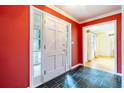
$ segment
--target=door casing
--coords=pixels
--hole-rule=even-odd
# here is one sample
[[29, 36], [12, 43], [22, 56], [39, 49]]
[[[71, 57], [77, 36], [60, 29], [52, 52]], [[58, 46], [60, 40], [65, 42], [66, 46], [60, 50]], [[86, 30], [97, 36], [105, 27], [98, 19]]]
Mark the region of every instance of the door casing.
[[122, 86], [124, 89], [124, 5], [122, 5], [122, 74], [123, 72], [122, 77]]
[[[113, 22], [114, 24], [114, 28], [115, 38], [114, 42], [115, 40], [115, 46], [114, 44], [115, 48], [115, 56], [114, 69], [115, 71], [114, 72], [106, 71], [112, 73], [117, 74], [117, 39], [116, 41], [117, 35], [117, 29], [116, 31], [117, 26], [116, 28], [117, 20], [111, 20], [113, 21], [109, 21], [95, 24], [86, 26], [84, 27], [82, 27], [82, 36], [84, 36], [84, 32], [85, 33], [88, 27], [92, 26], [96, 26], [104, 24], [111, 23]], [[83, 62], [83, 66], [85, 62], [84, 63], [84, 58], [85, 56], [83, 54], [85, 54], [84, 48], [84, 46], [85, 48], [87, 43], [84, 43], [84, 37], [82, 39], [82, 44], [83, 44], [82, 48], [82, 52], [83, 57], [82, 56], [83, 60], [82, 58]], [[86, 54], [87, 54], [87, 53], [86, 52]]]

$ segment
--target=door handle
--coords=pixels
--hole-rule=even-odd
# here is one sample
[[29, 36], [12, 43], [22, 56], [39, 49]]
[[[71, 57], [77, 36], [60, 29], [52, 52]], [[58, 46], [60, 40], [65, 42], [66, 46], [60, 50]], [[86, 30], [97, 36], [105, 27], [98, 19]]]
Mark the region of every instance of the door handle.
[[65, 44], [62, 44], [62, 46], [65, 46]]
[[44, 70], [44, 75], [46, 75], [46, 70]]
[[66, 50], [67, 49], [63, 49], [64, 53]]
[[46, 49], [46, 45], [44, 43], [44, 49]]

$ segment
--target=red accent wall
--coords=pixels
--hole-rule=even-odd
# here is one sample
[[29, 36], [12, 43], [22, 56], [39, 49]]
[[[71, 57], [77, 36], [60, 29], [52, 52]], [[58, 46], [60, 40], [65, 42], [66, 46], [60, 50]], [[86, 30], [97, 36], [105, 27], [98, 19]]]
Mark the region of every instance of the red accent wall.
[[0, 6], [0, 88], [3, 87], [28, 87], [29, 77], [29, 41], [29, 6]]
[[[29, 85], [29, 34], [29, 27], [30, 23], [29, 18], [29, 6], [25, 6], [21, 5], [22, 6], [0, 6], [0, 87], [28, 87]], [[81, 28], [88, 25], [95, 24], [116, 19], [117, 21], [117, 44], [118, 50], [117, 48], [118, 58], [117, 57], [118, 65], [118, 72], [121, 72], [121, 14], [118, 14], [113, 16], [107, 17], [82, 24], [80, 25], [68, 18], [45, 6], [43, 5], [38, 5], [34, 7], [36, 7], [53, 15], [71, 23], [72, 25], [72, 40], [74, 43], [74, 45], [72, 45], [72, 64], [73, 66], [77, 64], [82, 62], [82, 33]]]
[[[29, 6], [9, 6], [5, 5], [7, 6], [0, 6], [0, 87], [28, 87], [29, 85], [29, 24], [30, 26], [29, 19]], [[74, 45], [72, 45], [72, 65], [74, 65], [78, 64], [78, 27], [79, 25], [75, 22], [64, 16], [45, 6], [43, 5], [38, 5], [34, 7], [36, 7], [51, 14], [60, 18], [71, 23], [72, 25], [72, 41], [74, 41]]]
[[117, 33], [117, 40], [116, 38], [117, 42], [117, 72], [119, 73], [123, 72], [121, 71], [122, 65], [122, 59], [121, 56], [122, 58], [121, 52], [122, 52], [121, 48], [122, 50], [121, 45], [121, 35], [122, 29], [121, 25], [122, 27], [122, 22], [121, 13], [117, 14], [110, 16], [102, 18], [88, 22], [81, 24], [80, 23], [79, 29], [80, 29], [78, 33], [79, 33], [78, 37], [80, 37], [78, 39], [79, 43], [78, 44], [80, 45], [78, 45], [80, 49], [78, 52], [79, 54], [79, 62], [83, 62], [82, 58], [83, 60], [82, 56], [83, 58], [82, 54], [83, 56], [82, 51], [82, 27], [83, 27], [96, 24], [109, 21], [116, 20], [117, 20], [116, 28], [117, 32], [116, 35]]

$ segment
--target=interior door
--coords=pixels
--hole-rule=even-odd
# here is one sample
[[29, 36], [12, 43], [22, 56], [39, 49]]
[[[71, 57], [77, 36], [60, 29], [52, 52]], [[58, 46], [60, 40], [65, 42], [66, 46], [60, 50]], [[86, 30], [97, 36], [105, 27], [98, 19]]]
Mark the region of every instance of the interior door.
[[60, 23], [58, 23], [56, 19], [50, 16], [46, 16], [46, 21], [44, 35], [45, 36], [44, 39], [44, 55], [45, 53], [44, 58], [44, 82], [48, 81], [61, 74], [65, 72], [66, 62], [66, 32], [67, 28], [66, 30], [66, 25], [64, 25]]

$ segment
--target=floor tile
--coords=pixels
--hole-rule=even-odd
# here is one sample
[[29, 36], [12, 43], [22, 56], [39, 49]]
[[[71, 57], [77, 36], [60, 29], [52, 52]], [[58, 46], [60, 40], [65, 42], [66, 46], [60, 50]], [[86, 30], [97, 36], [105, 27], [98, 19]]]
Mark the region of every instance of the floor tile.
[[79, 66], [79, 67], [73, 70], [71, 70], [64, 74], [48, 82], [46, 82], [46, 83], [39, 86], [36, 88], [121, 88], [121, 76], [120, 76], [106, 72], [105, 72], [91, 68], [87, 67]]

